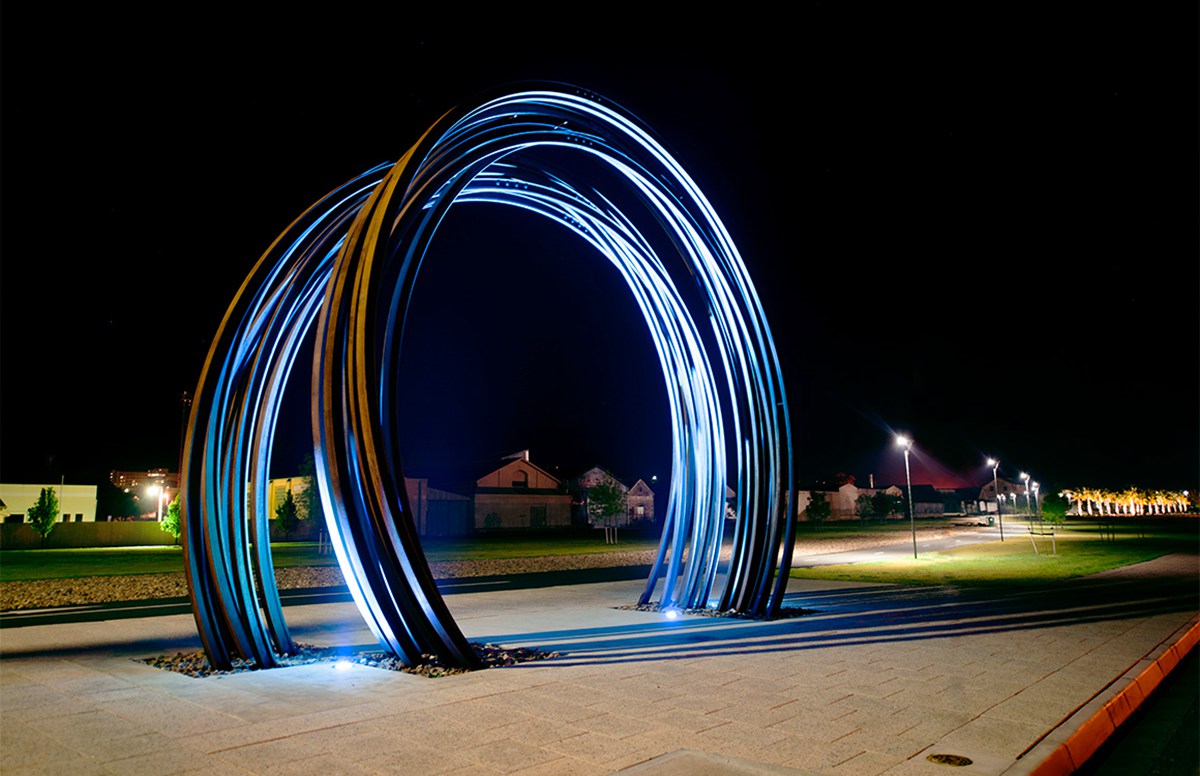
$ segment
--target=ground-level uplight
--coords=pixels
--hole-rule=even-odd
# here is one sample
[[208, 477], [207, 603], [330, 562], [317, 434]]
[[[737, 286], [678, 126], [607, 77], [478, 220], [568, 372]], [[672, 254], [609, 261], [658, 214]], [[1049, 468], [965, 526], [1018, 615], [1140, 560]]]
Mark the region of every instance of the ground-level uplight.
[[915, 516], [913, 505], [909, 459], [909, 455], [913, 442], [910, 438], [904, 435], [896, 435], [896, 444], [903, 448], [904, 454], [910, 518], [910, 526], [912, 534], [912, 538], [914, 559], [917, 559], [917, 547], [915, 529]]

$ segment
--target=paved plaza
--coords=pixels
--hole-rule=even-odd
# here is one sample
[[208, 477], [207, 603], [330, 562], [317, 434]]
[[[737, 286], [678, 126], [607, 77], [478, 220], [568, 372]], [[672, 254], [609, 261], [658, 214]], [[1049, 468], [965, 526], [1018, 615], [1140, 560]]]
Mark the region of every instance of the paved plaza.
[[[1042, 766], [1061, 773], [1065, 741], [1128, 693], [1135, 680], [1197, 627], [1198, 565], [1196, 555], [1181, 554], [1037, 591], [1021, 590], [998, 596], [960, 590], [792, 580], [787, 603], [812, 613], [771, 622], [651, 613], [615, 608], [635, 600], [643, 583], [631, 581], [455, 594], [446, 600], [470, 640], [560, 652], [553, 659], [435, 679], [355, 665], [324, 663], [198, 679], [151, 667], [135, 660], [199, 648], [194, 621], [187, 615], [11, 628], [0, 631], [0, 765], [5, 775], [27, 774], [602, 774], [626, 770], [632, 774], [1027, 774]], [[351, 603], [290, 606], [285, 613], [298, 641], [353, 649], [375, 646]], [[972, 761], [960, 768], [931, 762], [929, 755], [952, 755]]]

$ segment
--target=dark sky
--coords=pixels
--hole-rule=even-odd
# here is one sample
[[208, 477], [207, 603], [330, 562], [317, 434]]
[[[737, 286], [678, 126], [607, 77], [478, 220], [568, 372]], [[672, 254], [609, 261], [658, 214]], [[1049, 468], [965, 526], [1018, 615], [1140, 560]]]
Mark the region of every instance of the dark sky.
[[[1200, 359], [1196, 17], [1135, 11], [1011, 15], [802, 8], [794, 19], [712, 19], [696, 31], [620, 18], [598, 30], [503, 17], [420, 24], [399, 15], [305, 19], [142, 16], [106, 8], [62, 16], [8, 6], [3, 10], [2, 129], [3, 217], [0, 292], [0, 480], [100, 482], [109, 470], [177, 465], [181, 391], [193, 390], [211, 338], [231, 297], [260, 253], [310, 202], [373, 164], [396, 159], [444, 110], [489, 86], [533, 78], [578, 83], [623, 104], [650, 125], [708, 195], [737, 243], [759, 290], [784, 363], [802, 480], [843, 472], [887, 483], [903, 479], [902, 457], [890, 443], [893, 429], [915, 435], [914, 482], [978, 483], [986, 455], [999, 456], [1010, 477], [1025, 468], [1048, 485], [1194, 489], [1200, 484]], [[423, 276], [406, 353], [411, 434], [402, 442], [409, 473], [450, 481], [482, 475], [499, 456], [528, 446], [537, 462], [568, 476], [599, 463], [628, 478], [668, 472], [669, 441], [659, 369], [635, 309], [612, 269], [538, 225], [465, 207], [445, 225]], [[296, 458], [309, 429], [289, 421], [279, 453], [282, 468]]]

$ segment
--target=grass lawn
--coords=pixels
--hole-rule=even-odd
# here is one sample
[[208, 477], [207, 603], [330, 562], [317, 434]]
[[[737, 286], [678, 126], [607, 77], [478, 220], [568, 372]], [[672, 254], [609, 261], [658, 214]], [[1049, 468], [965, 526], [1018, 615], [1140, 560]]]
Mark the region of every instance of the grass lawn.
[[626, 537], [619, 537], [620, 544], [605, 544], [602, 532], [594, 535], [576, 536], [567, 538], [547, 537], [501, 537], [482, 539], [431, 539], [421, 542], [427, 559], [431, 561], [450, 561], [466, 559], [494, 559], [617, 552], [633, 552], [658, 549], [658, 540], [631, 533]]
[[[0, 551], [0, 582], [39, 579], [60, 579], [84, 577], [179, 572], [184, 571], [181, 547], [120, 547], [104, 548], [14, 550]], [[504, 537], [481, 539], [427, 540], [422, 544], [429, 561], [511, 558], [646, 550], [657, 549], [657, 541], [631, 534], [618, 545], [606, 545], [601, 535], [550, 537]], [[293, 542], [272, 544], [273, 563], [277, 567], [337, 565], [334, 555], [318, 555], [316, 543]]]
[[1094, 528], [1060, 530], [1056, 536], [1057, 554], [1052, 554], [1050, 537], [1035, 536], [1040, 554], [1035, 554], [1029, 536], [1022, 531], [1014, 531], [1006, 540], [967, 546], [945, 551], [921, 553], [919, 559], [913, 559], [795, 569], [790, 574], [795, 578], [922, 585], [986, 586], [991, 585], [1039, 585], [1141, 562], [1174, 552], [1198, 550], [1195, 521], [1174, 529], [1150, 529], [1142, 536], [1130, 532], [1118, 533], [1116, 541], [1104, 541]]
[[41, 579], [60, 579], [94, 576], [183, 572], [182, 548], [175, 546], [156, 546], [149, 547], [81, 548], [66, 549], [0, 550], [0, 582]]
[[[912, 584], [953, 584], [957, 585], [1032, 584], [1084, 575], [1146, 560], [1179, 550], [1197, 551], [1200, 520], [1186, 519], [1145, 525], [1144, 537], [1128, 526], [1118, 529], [1116, 542], [1104, 542], [1095, 526], [1075, 524], [1058, 534], [1058, 555], [1049, 555], [1049, 538], [1038, 537], [1040, 555], [1034, 555], [1028, 536], [1014, 526], [1006, 541], [969, 546], [949, 551], [921, 553], [920, 559], [793, 570], [793, 577]], [[68, 578], [184, 571], [180, 547], [128, 547], [116, 548], [13, 550], [0, 551], [0, 581]], [[467, 539], [428, 539], [422, 544], [429, 561], [493, 559], [648, 550], [657, 549], [657, 540], [631, 533], [617, 545], [605, 545], [600, 533], [594, 535], [514, 536]], [[318, 555], [316, 543], [274, 543], [272, 553], [275, 567], [337, 565], [334, 555]], [[862, 525], [855, 523], [827, 524], [818, 532], [803, 531], [798, 538], [809, 541], [890, 530], [907, 536], [908, 524]]]

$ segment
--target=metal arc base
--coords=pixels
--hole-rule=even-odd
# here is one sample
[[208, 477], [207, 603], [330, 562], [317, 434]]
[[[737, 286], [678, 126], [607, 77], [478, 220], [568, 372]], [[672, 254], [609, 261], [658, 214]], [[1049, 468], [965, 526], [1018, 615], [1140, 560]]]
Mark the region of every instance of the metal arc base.
[[[400, 381], [407, 378], [400, 355], [407, 312], [425, 254], [451, 206], [512, 206], [548, 219], [579, 238], [578, 260], [605, 259], [622, 274], [641, 311], [660, 360], [671, 415], [673, 464], [664, 532], [641, 602], [657, 595], [661, 608], [718, 608], [766, 618], [777, 613], [787, 581], [793, 539], [791, 443], [787, 405], [779, 362], [763, 310], [742, 260], [722, 223], [694, 182], [643, 125], [627, 111], [590, 92], [555, 84], [492, 93], [442, 116], [397, 163], [375, 167], [328, 194], [295, 220], [261, 257], [234, 298], [214, 338], [192, 405], [182, 476], [184, 543], [189, 589], [202, 642], [214, 668], [228, 668], [237, 656], [267, 667], [296, 649], [283, 618], [271, 565], [267, 482], [278, 411], [301, 344], [315, 325], [316, 349], [311, 367], [315, 467], [320, 504], [344, 578], [361, 613], [382, 645], [407, 663], [431, 653], [453, 666], [478, 667], [478, 661], [434, 585], [407, 503], [396, 408]], [[723, 562], [727, 483], [737, 492], [731, 556]]]

